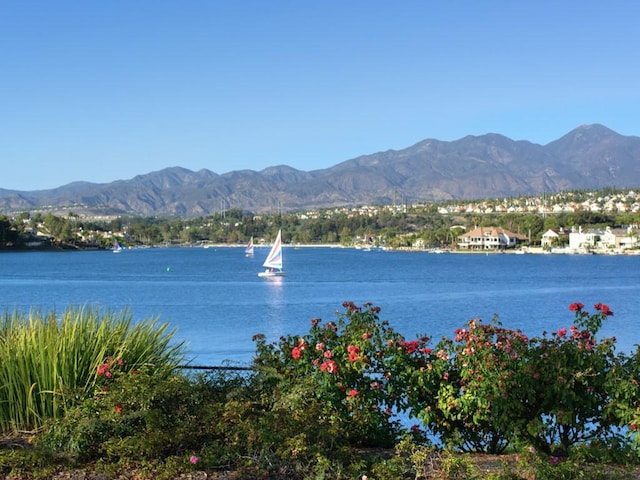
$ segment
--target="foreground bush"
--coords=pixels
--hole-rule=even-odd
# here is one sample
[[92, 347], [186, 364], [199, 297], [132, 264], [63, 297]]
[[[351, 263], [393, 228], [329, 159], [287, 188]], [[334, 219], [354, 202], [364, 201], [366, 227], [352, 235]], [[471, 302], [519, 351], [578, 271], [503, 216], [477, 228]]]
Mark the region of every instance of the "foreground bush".
[[14, 431], [39, 429], [49, 418], [60, 418], [67, 409], [93, 395], [100, 378], [100, 368], [111, 359], [118, 359], [120, 369], [129, 371], [146, 367], [160, 374], [167, 374], [182, 361], [182, 344], [171, 346], [172, 332], [168, 332], [166, 324], [160, 325], [155, 321], [144, 321], [134, 325], [130, 313], [103, 313], [93, 308], [69, 308], [61, 314], [34, 312], [27, 314], [21, 312], [5, 313], [0, 324], [0, 431], [4, 433]]
[[614, 355], [615, 339], [597, 340], [596, 335], [603, 321], [613, 313], [604, 305], [598, 304], [593, 315], [585, 311], [582, 304], [573, 304], [570, 309], [575, 312], [575, 322], [569, 329], [561, 328], [552, 334], [529, 339], [519, 331], [502, 328], [496, 320], [484, 325], [479, 319], [470, 321], [466, 327], [456, 331], [454, 339], [444, 339], [427, 355], [419, 355], [412, 359], [413, 364], [409, 402], [411, 412], [424, 421], [426, 426], [448, 445], [470, 451], [502, 452], [510, 445], [531, 445], [548, 454], [557, 449], [566, 453], [572, 445], [595, 440], [608, 440], [616, 435], [616, 427], [626, 422], [604, 413], [618, 385], [610, 380], [621, 360]]
[[[465, 478], [525, 479], [538, 478], [624, 478], [625, 471], [603, 466], [610, 462], [637, 463], [640, 353], [614, 355], [615, 339], [596, 338], [601, 325], [612, 313], [606, 305], [597, 304], [592, 315], [580, 304], [572, 304], [574, 324], [530, 339], [521, 332], [505, 328], [495, 319], [486, 325], [477, 318], [433, 346], [427, 334], [408, 340], [379, 318], [380, 309], [368, 304], [361, 307], [347, 301], [335, 321], [312, 320], [308, 334], [283, 337], [270, 345], [261, 334], [256, 337], [256, 355], [251, 372], [217, 371], [191, 377], [174, 370], [176, 349], [155, 340], [167, 338], [152, 328], [146, 340], [166, 354], [153, 361], [133, 363], [123, 335], [95, 365], [90, 388], [72, 388], [83, 395], [66, 396], [62, 413], [43, 422], [29, 460], [5, 459], [0, 449], [0, 470], [9, 473], [28, 464], [78, 466], [89, 465], [113, 476], [135, 469], [137, 478], [173, 478], [192, 470], [234, 469], [243, 478], [330, 478], [334, 479]], [[481, 473], [472, 459], [459, 452], [510, 452], [509, 460], [494, 477]], [[408, 428], [395, 416], [409, 414], [423, 425]]]

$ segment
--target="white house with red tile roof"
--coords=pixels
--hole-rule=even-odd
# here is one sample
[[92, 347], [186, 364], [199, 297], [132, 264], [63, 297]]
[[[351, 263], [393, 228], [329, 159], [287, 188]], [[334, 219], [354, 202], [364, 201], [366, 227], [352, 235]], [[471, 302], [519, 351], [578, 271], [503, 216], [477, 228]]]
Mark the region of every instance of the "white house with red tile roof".
[[458, 248], [466, 250], [502, 250], [510, 248], [515, 248], [518, 244], [527, 240], [526, 236], [514, 233], [499, 227], [479, 227], [458, 237]]

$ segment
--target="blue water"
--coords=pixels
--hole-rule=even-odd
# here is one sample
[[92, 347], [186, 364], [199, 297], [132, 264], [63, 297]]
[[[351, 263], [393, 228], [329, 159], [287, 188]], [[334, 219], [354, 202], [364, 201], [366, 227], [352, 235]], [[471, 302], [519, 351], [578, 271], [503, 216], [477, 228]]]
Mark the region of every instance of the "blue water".
[[175, 340], [186, 342], [189, 359], [199, 365], [218, 365], [226, 361], [248, 363], [254, 351], [253, 334], [264, 333], [272, 341], [282, 335], [307, 333], [312, 318], [333, 319], [346, 299], [359, 304], [370, 302], [383, 308], [380, 316], [408, 338], [425, 333], [436, 340], [443, 335], [449, 335], [469, 319], [478, 317], [489, 322], [496, 314], [505, 327], [521, 329], [530, 336], [572, 325], [573, 314], [567, 309], [570, 303], [581, 301], [590, 312], [596, 302], [608, 303], [615, 314], [605, 325], [600, 336], [617, 336], [619, 351], [628, 351], [640, 342], [640, 256], [431, 254], [330, 248], [286, 248], [284, 253], [287, 278], [263, 280], [257, 276], [268, 250], [260, 247], [253, 258], [246, 258], [242, 248], [157, 248], [131, 250], [115, 255], [108, 251], [0, 253], [0, 306], [7, 310], [19, 309], [62, 310], [68, 306], [90, 305], [117, 311], [128, 309], [136, 319], [157, 318], [176, 329]]

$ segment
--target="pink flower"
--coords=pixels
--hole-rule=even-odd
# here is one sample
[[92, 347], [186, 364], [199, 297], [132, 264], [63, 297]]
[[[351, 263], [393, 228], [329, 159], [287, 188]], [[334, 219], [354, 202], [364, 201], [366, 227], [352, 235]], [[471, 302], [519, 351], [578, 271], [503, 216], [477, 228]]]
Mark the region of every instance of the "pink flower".
[[328, 350], [324, 352], [323, 355], [324, 358], [328, 359], [332, 358], [332, 352], [329, 350]]
[[558, 337], [563, 338], [566, 336], [567, 330], [564, 328], [560, 328], [557, 332]]
[[325, 344], [321, 342], [320, 342], [316, 344], [315, 349], [318, 351], [323, 351], [325, 348]]
[[336, 363], [332, 360], [326, 360], [328, 361], [323, 362], [320, 367], [321, 371], [325, 371], [328, 373], [332, 374], [337, 372], [337, 367]]
[[350, 345], [347, 348], [347, 349], [349, 353], [349, 361], [351, 362], [355, 362], [359, 359], [359, 355], [361, 351], [360, 346]]
[[192, 455], [189, 460], [190, 462], [191, 463], [195, 465], [198, 461], [198, 457], [194, 455]]
[[353, 398], [357, 396], [359, 392], [358, 391], [357, 389], [351, 389], [350, 391], [349, 389], [348, 395]]
[[298, 347], [294, 347], [291, 352], [291, 354], [292, 358], [296, 360], [300, 359], [302, 352], [302, 350]]

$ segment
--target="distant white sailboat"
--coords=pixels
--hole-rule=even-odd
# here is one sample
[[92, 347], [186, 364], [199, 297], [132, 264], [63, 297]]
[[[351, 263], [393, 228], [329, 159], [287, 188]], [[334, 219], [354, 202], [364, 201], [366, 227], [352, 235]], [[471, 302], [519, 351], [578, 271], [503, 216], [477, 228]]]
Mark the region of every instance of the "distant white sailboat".
[[283, 270], [283, 259], [281, 239], [281, 231], [279, 230], [275, 241], [263, 265], [266, 269], [262, 272], [258, 272], [258, 276], [263, 278], [274, 277], [279, 277], [286, 276]]
[[121, 253], [123, 249], [117, 240], [114, 240], [114, 245], [112, 251], [114, 253]]
[[245, 256], [250, 257], [254, 255], [254, 249], [253, 238], [252, 236], [248, 244], [245, 249]]

